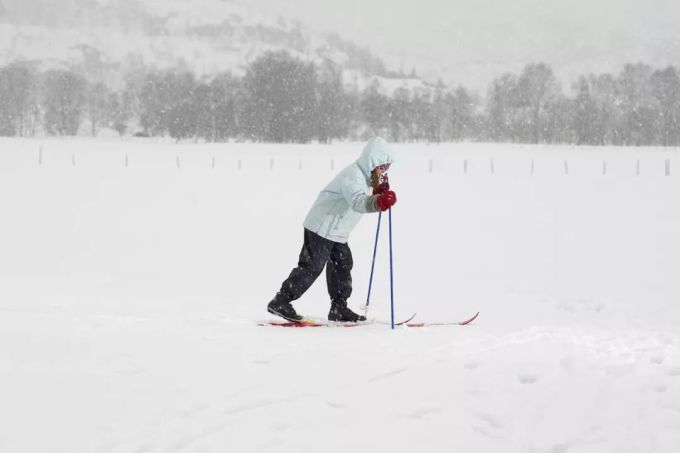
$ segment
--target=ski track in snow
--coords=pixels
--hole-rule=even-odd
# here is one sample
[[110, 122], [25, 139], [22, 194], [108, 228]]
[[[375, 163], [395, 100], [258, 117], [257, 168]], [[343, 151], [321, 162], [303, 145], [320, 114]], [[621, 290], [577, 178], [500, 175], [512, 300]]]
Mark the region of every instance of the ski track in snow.
[[[395, 214], [396, 304], [399, 316], [418, 311], [418, 321], [454, 321], [482, 311], [473, 325], [391, 329], [379, 324], [350, 329], [290, 329], [258, 327], [256, 323], [269, 317], [263, 309], [299, 253], [302, 218], [317, 192], [337, 169], [357, 156], [361, 145], [312, 146], [228, 145], [150, 145], [69, 140], [38, 141], [1, 139], [0, 144], [0, 206], [6, 215], [0, 226], [0, 371], [0, 452], [214, 452], [387, 451], [568, 453], [675, 452], [680, 440], [680, 289], [673, 276], [680, 259], [677, 177], [663, 175], [664, 159], [676, 157], [676, 150], [616, 150], [574, 150], [570, 148], [487, 145], [396, 146], [399, 159], [391, 178], [401, 197]], [[374, 217], [367, 217], [353, 234], [355, 309], [364, 301], [375, 229]], [[371, 315], [387, 320], [388, 294], [385, 256], [379, 254]], [[323, 318], [328, 307], [322, 278], [297, 305], [302, 313]], [[610, 160], [608, 180], [597, 172], [604, 158]], [[638, 158], [650, 173], [632, 174]], [[449, 194], [447, 211], [433, 194]], [[495, 159], [494, 176], [484, 173], [489, 158]], [[570, 158], [570, 177], [558, 173]], [[536, 175], [523, 171], [534, 158]], [[38, 146], [43, 146], [41, 165], [35, 158]], [[270, 158], [277, 157], [276, 172], [270, 169]]]

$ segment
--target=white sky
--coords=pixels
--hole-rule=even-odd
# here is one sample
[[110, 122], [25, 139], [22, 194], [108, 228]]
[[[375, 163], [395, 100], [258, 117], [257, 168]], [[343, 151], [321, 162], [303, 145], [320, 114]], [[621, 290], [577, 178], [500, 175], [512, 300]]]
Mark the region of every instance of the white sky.
[[441, 76], [450, 84], [462, 83], [472, 88], [484, 89], [489, 80], [505, 71], [518, 71], [527, 63], [540, 60], [550, 63], [564, 82], [572, 81], [581, 73], [618, 71], [623, 63], [643, 61], [659, 67], [671, 64], [680, 65], [680, 1], [674, 0], [431, 0], [295, 0], [249, 0], [248, 4], [272, 13], [298, 19], [320, 31], [333, 30], [359, 44], [365, 45], [385, 59], [392, 69], [398, 69], [402, 65], [407, 72], [415, 65], [420, 74], [431, 77]]

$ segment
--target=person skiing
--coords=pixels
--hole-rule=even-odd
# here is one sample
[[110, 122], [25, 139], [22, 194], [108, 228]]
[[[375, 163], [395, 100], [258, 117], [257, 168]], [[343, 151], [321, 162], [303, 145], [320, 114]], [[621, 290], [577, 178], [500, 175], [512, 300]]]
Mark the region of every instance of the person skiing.
[[351, 232], [364, 214], [388, 210], [397, 202], [396, 193], [389, 187], [387, 172], [393, 160], [390, 147], [384, 139], [376, 137], [368, 141], [358, 159], [339, 173], [320, 193], [303, 222], [304, 240], [297, 264], [267, 307], [268, 312], [290, 321], [300, 321], [304, 318], [297, 314], [291, 302], [301, 297], [311, 286], [326, 266], [327, 289], [332, 302], [328, 316], [329, 321], [355, 322], [367, 319], [347, 308], [347, 301], [352, 291], [351, 270], [353, 266], [352, 254], [347, 241]]

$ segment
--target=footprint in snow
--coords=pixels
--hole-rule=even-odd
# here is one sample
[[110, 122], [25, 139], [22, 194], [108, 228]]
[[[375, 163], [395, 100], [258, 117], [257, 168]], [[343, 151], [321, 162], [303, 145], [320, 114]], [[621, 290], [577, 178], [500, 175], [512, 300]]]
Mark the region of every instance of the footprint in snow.
[[680, 366], [676, 366], [671, 368], [665, 373], [669, 376], [676, 377], [676, 376], [680, 376]]
[[661, 339], [663, 343], [667, 345], [671, 345], [674, 344], [675, 340], [675, 339], [673, 336], [669, 335], [663, 335]]
[[393, 370], [368, 379], [367, 382], [373, 382], [378, 381], [398, 375], [402, 373], [407, 369], [405, 368], [398, 368]]
[[574, 305], [567, 303], [561, 303], [556, 307], [560, 310], [569, 313], [573, 313], [576, 311], [576, 307]]
[[327, 404], [331, 407], [335, 409], [343, 409], [347, 408], [347, 406], [343, 404], [329, 401], [327, 401]]
[[505, 425], [500, 418], [492, 414], [479, 412], [474, 414], [478, 419], [485, 422], [491, 427], [495, 429], [504, 429]]
[[518, 379], [521, 384], [533, 384], [537, 382], [539, 377], [537, 374], [531, 373], [521, 373], [518, 375]]
[[479, 366], [479, 364], [475, 362], [468, 362], [463, 364], [464, 368], [468, 369], [469, 370], [474, 370], [478, 368]]
[[567, 453], [569, 446], [570, 445], [564, 444], [556, 444], [551, 448], [550, 453]]
[[664, 361], [664, 357], [661, 355], [655, 355], [649, 358], [651, 363], [659, 365], [663, 363]]
[[500, 431], [506, 426], [497, 416], [491, 414], [485, 413], [474, 413], [475, 417], [480, 421], [483, 422], [483, 426], [473, 426], [473, 429], [477, 432], [487, 437], [497, 439], [501, 438], [502, 436]]
[[407, 413], [407, 417], [413, 419], [423, 419], [431, 415], [436, 415], [440, 413], [442, 409], [436, 408], [422, 408], [408, 414]]

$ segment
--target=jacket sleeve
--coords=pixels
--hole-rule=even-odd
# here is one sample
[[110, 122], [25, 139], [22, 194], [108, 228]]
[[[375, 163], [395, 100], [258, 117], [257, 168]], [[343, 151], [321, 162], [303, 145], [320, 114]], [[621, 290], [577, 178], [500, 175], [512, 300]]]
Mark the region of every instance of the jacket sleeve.
[[350, 206], [352, 210], [362, 213], [373, 213], [379, 211], [375, 197], [366, 193], [365, 185], [362, 181], [358, 181], [354, 178], [347, 178], [341, 181], [342, 194]]

